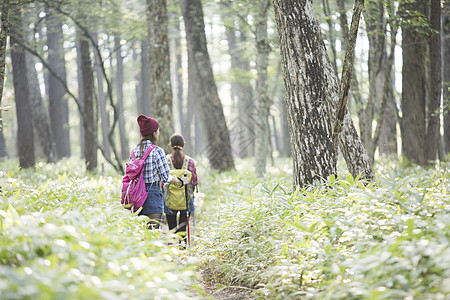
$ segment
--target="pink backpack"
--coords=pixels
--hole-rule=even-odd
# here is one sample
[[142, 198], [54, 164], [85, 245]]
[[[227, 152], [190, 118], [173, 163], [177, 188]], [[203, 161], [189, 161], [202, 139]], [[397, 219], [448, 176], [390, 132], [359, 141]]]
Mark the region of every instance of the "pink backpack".
[[137, 211], [144, 203], [147, 197], [148, 193], [146, 190], [145, 183], [143, 177], [143, 171], [146, 159], [152, 150], [156, 148], [157, 145], [151, 144], [147, 149], [141, 159], [135, 159], [134, 148], [131, 152], [131, 161], [126, 164], [126, 168], [125, 175], [122, 181], [122, 194], [121, 203], [125, 209], [129, 209], [133, 212]]

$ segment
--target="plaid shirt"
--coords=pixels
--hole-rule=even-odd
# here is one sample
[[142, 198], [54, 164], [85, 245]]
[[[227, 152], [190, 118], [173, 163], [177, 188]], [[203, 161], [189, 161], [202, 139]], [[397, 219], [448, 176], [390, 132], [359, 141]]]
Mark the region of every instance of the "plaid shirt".
[[[190, 183], [191, 188], [193, 188], [198, 185], [198, 176], [196, 170], [195, 164], [193, 159], [189, 157], [187, 169], [192, 173], [192, 177]], [[173, 165], [174, 161], [174, 153], [170, 154], [170, 156]]]
[[[165, 153], [163, 149], [157, 146], [155, 149], [151, 151], [147, 158], [145, 162], [143, 174], [144, 182], [147, 183], [152, 183], [156, 182], [167, 183], [169, 176], [170, 171], [168, 165]], [[143, 154], [140, 153], [140, 142], [134, 149], [134, 153], [136, 158], [140, 157], [144, 154], [146, 150], [152, 143], [152, 142], [146, 139], [143, 143]]]

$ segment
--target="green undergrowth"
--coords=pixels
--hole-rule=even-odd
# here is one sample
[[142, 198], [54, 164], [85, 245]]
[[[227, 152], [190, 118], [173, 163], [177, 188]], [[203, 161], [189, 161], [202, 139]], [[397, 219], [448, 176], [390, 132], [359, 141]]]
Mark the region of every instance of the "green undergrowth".
[[72, 159], [56, 164], [38, 164], [35, 170], [18, 170], [13, 162], [1, 162], [0, 175], [0, 299], [185, 299], [190, 297], [186, 287], [192, 285], [194, 274], [194, 264], [175, 247], [168, 247], [164, 236], [161, 232], [145, 230], [146, 218], [130, 214], [120, 206], [120, 188], [121, 176], [112, 174], [98, 175], [85, 174], [83, 162]]
[[219, 286], [245, 286], [253, 289], [256, 298], [273, 299], [450, 299], [450, 163], [442, 163], [437, 168], [406, 167], [395, 162], [383, 161], [376, 166], [376, 184], [366, 185], [348, 175], [337, 179], [330, 177], [327, 188], [314, 187], [291, 191], [291, 178], [289, 161], [277, 161], [277, 167], [270, 167], [264, 179], [258, 179], [250, 172], [244, 171], [251, 166], [240, 166], [240, 171], [209, 175], [203, 179], [205, 200], [201, 208], [198, 228], [197, 249], [203, 277]]

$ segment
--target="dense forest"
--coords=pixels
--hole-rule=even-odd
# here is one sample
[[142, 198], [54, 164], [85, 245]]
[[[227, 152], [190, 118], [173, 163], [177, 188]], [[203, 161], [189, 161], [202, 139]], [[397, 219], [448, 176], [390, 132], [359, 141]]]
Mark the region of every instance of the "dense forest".
[[[53, 162], [74, 155], [85, 159], [88, 170], [95, 170], [99, 164], [109, 163], [119, 171], [138, 135], [135, 119], [140, 112], [156, 117], [162, 124], [162, 145], [166, 145], [171, 132], [179, 132], [187, 138], [189, 154], [207, 156], [213, 169], [224, 170], [234, 167], [233, 159], [255, 157], [255, 171], [263, 175], [268, 159], [293, 155], [295, 172], [302, 173], [298, 183], [307, 185], [315, 177], [335, 173], [335, 154], [329, 154], [332, 141], [340, 138], [339, 153], [343, 154], [353, 175], [361, 174], [370, 179], [370, 165], [381, 155], [402, 155], [411, 162], [426, 165], [443, 158], [450, 150], [448, 106], [448, 75], [449, 38], [448, 3], [439, 1], [356, 1], [354, 13], [352, 1], [327, 1], [290, 3], [263, 1], [167, 1], [62, 1], [3, 1], [2, 59], [5, 81], [1, 101], [0, 157], [19, 157], [20, 167], [33, 167], [38, 159]], [[339, 127], [336, 118], [339, 104], [343, 104], [341, 137], [332, 136], [331, 132]], [[310, 140], [322, 143], [306, 143], [308, 135], [328, 136]], [[285, 17], [301, 8], [293, 20]], [[323, 162], [314, 161], [315, 156], [323, 157]], [[317, 118], [326, 122], [318, 127]], [[355, 12], [359, 4], [364, 11]], [[310, 54], [317, 60], [307, 60]]]
[[[0, 291], [7, 299], [48, 298], [59, 297], [63, 299], [141, 297], [172, 299], [218, 296], [222, 287], [237, 287], [244, 293], [225, 294], [222, 299], [257, 298], [290, 299], [334, 298], [339, 299], [408, 299], [418, 294], [427, 299], [445, 299], [450, 296], [448, 265], [449, 234], [450, 86], [450, 3], [446, 0], [100, 0], [2, 0], [1, 7], [0, 60], [0, 228], [3, 241], [0, 248]], [[131, 229], [142, 221], [120, 208], [120, 181], [131, 150], [141, 138], [136, 119], [141, 113], [159, 120], [159, 146], [170, 154], [169, 138], [175, 131], [186, 138], [185, 152], [198, 162], [201, 187], [197, 202], [200, 211], [195, 246], [187, 254], [167, 245], [163, 232]], [[129, 288], [129, 274], [145, 277], [146, 284]], [[24, 291], [18, 292], [28, 277], [32, 278]], [[415, 266], [407, 266], [399, 260], [415, 261]], [[154, 270], [151, 275], [145, 274], [143, 267]], [[66, 282], [74, 288], [65, 292]], [[51, 265], [51, 275], [43, 270]]]

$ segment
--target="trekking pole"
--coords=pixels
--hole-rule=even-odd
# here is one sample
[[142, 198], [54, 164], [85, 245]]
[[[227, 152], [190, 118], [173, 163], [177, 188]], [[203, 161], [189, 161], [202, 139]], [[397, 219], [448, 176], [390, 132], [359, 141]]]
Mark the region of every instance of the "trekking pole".
[[[186, 184], [185, 187], [185, 192], [186, 204], [187, 222], [187, 230], [188, 244], [189, 249], [190, 247], [190, 233], [189, 216], [189, 207], [188, 190], [188, 185], [190, 184]], [[183, 176], [183, 177], [187, 177], [187, 173], [186, 172]]]

